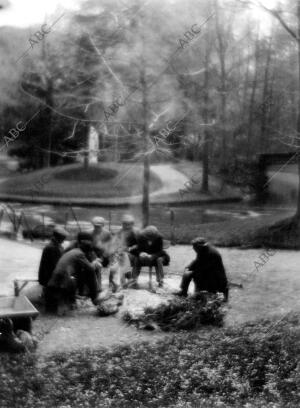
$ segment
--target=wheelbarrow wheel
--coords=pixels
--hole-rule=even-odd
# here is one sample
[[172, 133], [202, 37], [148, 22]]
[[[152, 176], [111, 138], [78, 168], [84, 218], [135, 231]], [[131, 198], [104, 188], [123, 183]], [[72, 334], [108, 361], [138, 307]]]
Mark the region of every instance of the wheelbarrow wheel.
[[31, 333], [32, 329], [32, 318], [30, 317], [17, 317], [11, 319], [13, 322], [14, 328], [14, 332], [16, 332], [18, 330], [22, 330]]

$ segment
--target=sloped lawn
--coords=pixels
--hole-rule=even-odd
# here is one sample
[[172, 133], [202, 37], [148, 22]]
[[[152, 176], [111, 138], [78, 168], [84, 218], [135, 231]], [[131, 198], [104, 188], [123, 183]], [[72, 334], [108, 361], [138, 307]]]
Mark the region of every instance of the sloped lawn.
[[[125, 197], [142, 193], [143, 183], [143, 168], [141, 164], [125, 163], [104, 163], [100, 165], [91, 165], [88, 169], [84, 169], [83, 164], [78, 164], [61, 166], [48, 169], [44, 169], [13, 177], [11, 177], [1, 184], [0, 193], [7, 194], [25, 195], [37, 197], [65, 197], [88, 198]], [[161, 187], [161, 180], [151, 172], [151, 179], [150, 190], [154, 191]]]

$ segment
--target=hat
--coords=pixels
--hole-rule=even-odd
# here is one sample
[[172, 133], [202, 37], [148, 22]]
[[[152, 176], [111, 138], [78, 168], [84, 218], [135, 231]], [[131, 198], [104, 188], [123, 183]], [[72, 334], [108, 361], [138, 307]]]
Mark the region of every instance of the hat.
[[79, 232], [77, 235], [77, 241], [80, 242], [87, 241], [91, 242], [93, 239], [92, 235], [90, 233], [86, 232]]
[[196, 238], [191, 241], [191, 243], [195, 249], [200, 248], [207, 245], [207, 241], [206, 240], [204, 237], [198, 237]]
[[59, 226], [55, 227], [53, 231], [53, 235], [60, 238], [66, 238], [68, 236], [68, 232], [62, 227], [57, 227]]
[[135, 221], [134, 217], [132, 215], [128, 214], [127, 214], [123, 216], [122, 219], [122, 223], [134, 223]]
[[149, 225], [151, 226], [147, 226], [144, 230], [144, 234], [147, 236], [145, 237], [151, 237], [155, 236], [159, 234], [158, 230], [155, 226]]
[[92, 241], [88, 240], [81, 240], [79, 243], [79, 247], [85, 252], [89, 251], [93, 249], [93, 245]]
[[104, 225], [106, 221], [103, 217], [99, 217], [97, 216], [92, 219], [92, 223], [95, 227], [96, 226]]

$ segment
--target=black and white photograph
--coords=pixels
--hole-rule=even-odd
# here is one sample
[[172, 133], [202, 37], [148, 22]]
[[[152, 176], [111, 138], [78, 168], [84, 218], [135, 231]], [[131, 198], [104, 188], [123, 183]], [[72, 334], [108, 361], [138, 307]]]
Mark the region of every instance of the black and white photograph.
[[0, 0], [0, 408], [300, 408], [300, 0]]

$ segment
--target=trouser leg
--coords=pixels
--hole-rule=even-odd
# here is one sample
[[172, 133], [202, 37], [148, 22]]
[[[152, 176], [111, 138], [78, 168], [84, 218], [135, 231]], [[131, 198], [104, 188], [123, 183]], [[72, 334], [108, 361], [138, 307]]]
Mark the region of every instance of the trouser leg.
[[163, 267], [163, 259], [162, 257], [158, 257], [155, 263], [156, 275], [156, 279], [160, 287], [161, 286], [163, 285], [164, 274]]
[[182, 294], [187, 295], [189, 286], [191, 281], [193, 278], [193, 272], [191, 271], [185, 271], [182, 277], [180, 288], [181, 288]]
[[139, 257], [135, 257], [133, 260], [132, 277], [135, 282], [136, 282], [140, 274], [142, 264], [141, 266], [141, 263]]
[[124, 271], [124, 280], [133, 278], [133, 270], [137, 261], [137, 256], [131, 253], [127, 253], [129, 254], [125, 254], [128, 256], [127, 260], [128, 266], [127, 270]]
[[97, 291], [100, 292], [102, 291], [102, 269], [100, 265], [95, 265], [95, 272], [97, 284]]
[[58, 306], [59, 302], [59, 290], [58, 290], [55, 288], [50, 287], [46, 287], [45, 290], [45, 308], [46, 312], [52, 313], [56, 313], [57, 311]]
[[113, 292], [116, 292], [119, 287], [119, 285], [117, 281], [118, 276], [119, 272], [119, 265], [117, 264], [110, 266], [109, 275], [109, 285], [112, 289]]
[[129, 253], [125, 252], [124, 252], [120, 254], [119, 259], [119, 269], [120, 283], [121, 287], [125, 287], [126, 286], [126, 282], [127, 278], [128, 280], [132, 278], [133, 255]]

